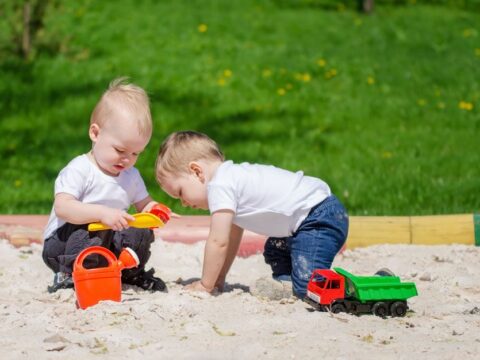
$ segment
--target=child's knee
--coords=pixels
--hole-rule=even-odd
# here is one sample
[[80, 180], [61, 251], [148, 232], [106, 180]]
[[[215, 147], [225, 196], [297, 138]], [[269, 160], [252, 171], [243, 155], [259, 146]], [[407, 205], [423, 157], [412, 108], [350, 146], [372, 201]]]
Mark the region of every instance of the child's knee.
[[154, 242], [154, 236], [153, 231], [149, 229], [130, 228], [126, 230], [125, 229], [122, 235], [121, 240], [123, 247], [129, 247], [133, 249], [133, 250], [138, 249], [149, 249], [152, 242]]
[[55, 241], [47, 239], [44, 244], [42, 252], [42, 258], [45, 264], [54, 272], [58, 272], [60, 265], [58, 261], [58, 256], [64, 253], [65, 245], [64, 243], [55, 243]]
[[96, 246], [102, 246], [102, 241], [99, 237], [94, 237], [90, 238], [89, 231], [82, 229], [80, 229], [73, 232], [69, 237], [66, 242], [65, 249], [65, 255], [77, 255], [83, 250], [89, 247]]

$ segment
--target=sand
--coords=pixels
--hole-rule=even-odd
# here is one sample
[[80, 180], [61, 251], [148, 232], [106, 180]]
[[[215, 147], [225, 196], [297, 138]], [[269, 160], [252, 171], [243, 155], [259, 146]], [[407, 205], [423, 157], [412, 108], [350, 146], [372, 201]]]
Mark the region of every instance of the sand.
[[204, 242], [192, 245], [174, 244], [156, 240], [149, 263], [168, 284], [169, 293], [148, 293], [133, 287], [124, 286], [121, 303], [103, 302], [86, 310], [76, 310], [74, 290], [62, 290], [50, 295], [46, 289], [53, 275], [41, 260], [41, 246], [35, 244], [17, 250], [4, 240], [0, 240], [0, 346], [2, 359], [94, 359], [111, 358], [134, 359], [301, 359], [305, 358], [320, 359], [472, 359], [477, 358], [480, 350], [480, 248], [457, 245], [435, 246], [383, 245], [344, 251], [334, 263], [356, 274], [370, 274], [380, 267], [388, 267], [403, 279], [417, 283], [419, 296], [409, 300], [410, 310], [406, 317], [384, 319], [369, 315], [359, 316], [312, 311], [310, 306], [300, 301], [266, 301], [253, 296], [247, 291], [256, 279], [270, 273], [261, 255], [237, 259], [228, 278], [227, 291], [219, 296], [188, 292], [175, 282], [180, 278], [186, 280], [200, 276]]

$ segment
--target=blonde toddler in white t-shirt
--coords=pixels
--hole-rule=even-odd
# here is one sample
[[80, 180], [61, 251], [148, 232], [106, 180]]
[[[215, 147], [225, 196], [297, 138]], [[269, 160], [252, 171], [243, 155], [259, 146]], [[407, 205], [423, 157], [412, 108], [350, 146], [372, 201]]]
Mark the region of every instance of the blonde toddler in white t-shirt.
[[[162, 144], [156, 163], [156, 178], [163, 190], [173, 197], [180, 199], [184, 206], [209, 210], [211, 214], [210, 232], [205, 247], [203, 270], [201, 280], [188, 285], [187, 289], [211, 292], [215, 289], [222, 290], [229, 270], [237, 253], [244, 229], [268, 236], [264, 252], [265, 261], [271, 266], [273, 278], [280, 284], [291, 281], [294, 295], [301, 298], [305, 296], [307, 283], [314, 269], [330, 267], [335, 256], [345, 243], [348, 232], [348, 216], [344, 207], [332, 193], [328, 185], [320, 179], [306, 176], [300, 171], [295, 173], [269, 165], [243, 163], [237, 164], [225, 160], [217, 144], [206, 135], [192, 131], [183, 131], [171, 134]], [[282, 292], [281, 296], [289, 295]]]

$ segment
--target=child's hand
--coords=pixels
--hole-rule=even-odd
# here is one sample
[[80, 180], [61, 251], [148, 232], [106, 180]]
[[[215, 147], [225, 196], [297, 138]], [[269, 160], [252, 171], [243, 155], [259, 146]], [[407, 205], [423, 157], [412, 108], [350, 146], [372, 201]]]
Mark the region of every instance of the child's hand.
[[134, 221], [135, 219], [133, 216], [122, 210], [106, 207], [100, 219], [100, 222], [109, 227], [115, 231], [119, 231], [129, 228], [128, 221]]
[[210, 289], [208, 289], [202, 284], [201, 280], [199, 280], [185, 286], [185, 289], [191, 291], [199, 291], [203, 292], [212, 293], [214, 290], [214, 288]]

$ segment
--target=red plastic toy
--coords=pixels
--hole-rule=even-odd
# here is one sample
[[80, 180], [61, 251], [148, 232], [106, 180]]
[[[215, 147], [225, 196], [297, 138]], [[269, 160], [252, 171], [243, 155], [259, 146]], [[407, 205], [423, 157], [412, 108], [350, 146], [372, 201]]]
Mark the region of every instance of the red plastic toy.
[[326, 310], [334, 313], [347, 312], [355, 314], [366, 313], [372, 313], [378, 316], [384, 317], [388, 315], [400, 317], [405, 315], [408, 308], [406, 299], [418, 295], [415, 284], [411, 282], [401, 282], [399, 277], [395, 276], [383, 276], [379, 275], [369, 276], [356, 276], [341, 268], [336, 267], [334, 270], [324, 269], [322, 270], [318, 269], [313, 272], [307, 287], [307, 296], [304, 300], [318, 310]]
[[[136, 253], [130, 248], [124, 248], [120, 254], [118, 261], [114, 254], [109, 250], [100, 246], [94, 246], [86, 249], [81, 252], [76, 259], [74, 264], [73, 277], [78, 306], [82, 309], [85, 309], [96, 304], [100, 301], [104, 300], [121, 301], [121, 291], [122, 287], [121, 278], [121, 271], [126, 268], [136, 267], [139, 263], [139, 259]], [[83, 263], [88, 256], [93, 254], [102, 255], [108, 262], [108, 266], [104, 267], [88, 269], [84, 268]]]
[[149, 212], [154, 215], [161, 219], [163, 223], [167, 223], [170, 219], [171, 213], [171, 209], [166, 206], [166, 205], [158, 203], [159, 204], [154, 205]]

